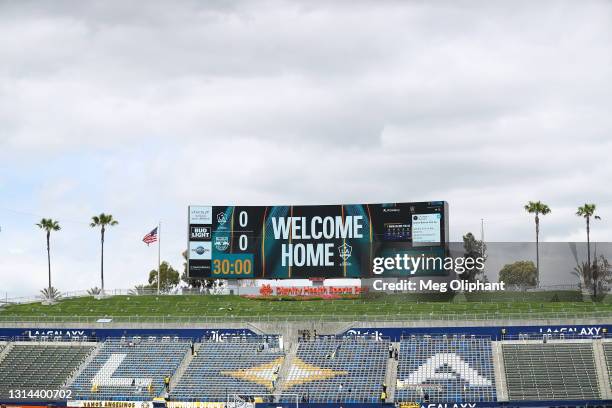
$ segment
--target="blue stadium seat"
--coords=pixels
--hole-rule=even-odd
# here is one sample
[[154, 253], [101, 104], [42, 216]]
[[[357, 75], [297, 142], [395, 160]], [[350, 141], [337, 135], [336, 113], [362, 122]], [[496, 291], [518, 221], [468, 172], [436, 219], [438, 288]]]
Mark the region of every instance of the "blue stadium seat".
[[173, 375], [185, 356], [189, 348], [188, 341], [166, 338], [162, 341], [156, 338], [134, 339], [123, 339], [107, 339], [93, 359], [82, 371], [71, 385], [74, 399], [117, 400], [121, 399], [140, 400], [149, 400], [154, 397], [158, 396], [164, 392], [164, 377]]
[[274, 336], [262, 337], [252, 336], [227, 338], [223, 342], [215, 341], [207, 341], [196, 345], [197, 356], [193, 358], [177, 385], [172, 390], [170, 396], [175, 399], [206, 401], [226, 401], [228, 397], [236, 394], [253, 397], [272, 393], [275, 383], [274, 379], [284, 359], [284, 354], [278, 347], [278, 339]]
[[292, 363], [285, 384], [284, 393], [296, 393], [309, 402], [378, 402], [385, 378], [388, 356], [389, 341], [358, 337], [344, 338], [320, 337], [313, 340], [300, 342], [297, 351], [296, 358]]
[[442, 336], [438, 337], [426, 336], [415, 336], [401, 340], [398, 369], [397, 385], [395, 395], [395, 401], [422, 401], [425, 393], [429, 395], [430, 401], [448, 401], [461, 402], [496, 401], [496, 395], [491, 342], [490, 338], [486, 338], [459, 336]]

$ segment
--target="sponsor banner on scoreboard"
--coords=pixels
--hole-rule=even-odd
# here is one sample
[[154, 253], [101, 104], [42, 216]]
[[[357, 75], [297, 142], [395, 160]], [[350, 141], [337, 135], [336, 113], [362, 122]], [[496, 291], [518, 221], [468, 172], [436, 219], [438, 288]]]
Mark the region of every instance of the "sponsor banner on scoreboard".
[[189, 206], [189, 224], [210, 225], [212, 221], [212, 211], [213, 211], [211, 206]]
[[[193, 278], [222, 278], [226, 279], [253, 278], [279, 279], [330, 278], [369, 278], [380, 272], [373, 270], [375, 264], [380, 266], [382, 259], [394, 259], [398, 256], [423, 257], [443, 257], [448, 239], [448, 207], [446, 201], [431, 202], [307, 206], [189, 206], [189, 275]], [[409, 271], [391, 268], [385, 271], [385, 276], [432, 275], [443, 275], [447, 272], [435, 268]]]
[[193, 225], [190, 228], [190, 241], [210, 241], [211, 237], [211, 226]]
[[189, 253], [190, 259], [197, 260], [211, 260], [212, 252], [212, 247], [211, 242], [201, 242], [198, 241], [190, 243], [190, 249]]

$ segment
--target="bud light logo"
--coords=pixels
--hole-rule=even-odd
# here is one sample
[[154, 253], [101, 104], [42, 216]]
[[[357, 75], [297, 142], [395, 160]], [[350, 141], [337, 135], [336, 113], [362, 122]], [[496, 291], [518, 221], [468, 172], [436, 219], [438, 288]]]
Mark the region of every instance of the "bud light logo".
[[211, 229], [210, 227], [202, 226], [192, 226], [190, 229], [190, 239], [194, 241], [203, 241], [210, 240], [211, 236]]

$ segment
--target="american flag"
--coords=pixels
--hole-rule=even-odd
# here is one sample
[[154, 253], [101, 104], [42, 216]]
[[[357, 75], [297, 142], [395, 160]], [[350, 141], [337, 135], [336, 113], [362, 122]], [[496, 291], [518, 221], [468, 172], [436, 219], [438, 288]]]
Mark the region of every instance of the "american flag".
[[157, 242], [158, 227], [157, 229], [157, 227], [143, 237], [142, 241], [148, 245], [151, 243]]

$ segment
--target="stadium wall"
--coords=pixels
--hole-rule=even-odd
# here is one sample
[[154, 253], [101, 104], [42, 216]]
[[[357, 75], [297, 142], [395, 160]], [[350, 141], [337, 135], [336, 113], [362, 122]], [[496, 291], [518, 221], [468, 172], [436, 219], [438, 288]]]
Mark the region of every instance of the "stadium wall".
[[198, 339], [203, 338], [221, 338], [238, 335], [275, 334], [286, 336], [289, 341], [297, 336], [297, 331], [303, 329], [315, 329], [319, 335], [365, 335], [391, 339], [396, 342], [403, 336], [423, 334], [438, 335], [466, 335], [489, 336], [494, 340], [501, 340], [503, 333], [507, 336], [517, 336], [521, 334], [547, 333], [562, 333], [568, 336], [591, 338], [612, 331], [612, 324], [607, 323], [581, 324], [558, 324], [471, 326], [403, 326], [366, 323], [348, 323], [342, 327], [327, 327], [308, 322], [301, 323], [278, 324], [265, 327], [246, 324], [228, 324], [224, 327], [191, 328], [179, 327], [171, 327], [174, 325], [152, 325], [148, 327], [129, 327], [130, 325], [109, 326], [99, 325], [48, 325], [42, 324], [5, 327], [0, 327], [0, 338], [16, 338], [21, 337], [30, 338], [36, 336], [60, 337], [66, 339], [86, 336], [92, 338], [103, 340], [109, 337], [134, 336], [167, 336]]

